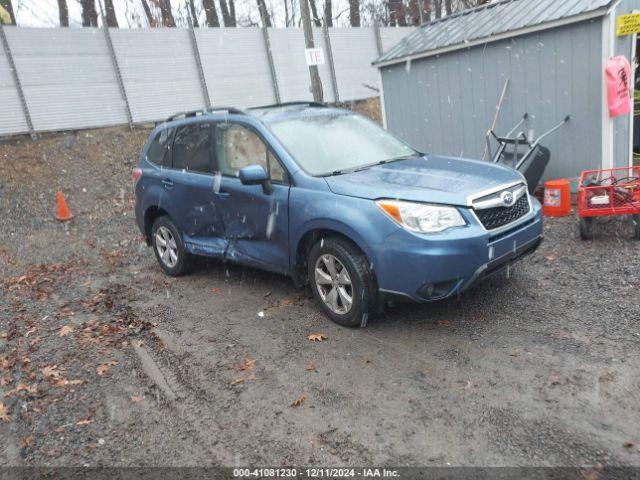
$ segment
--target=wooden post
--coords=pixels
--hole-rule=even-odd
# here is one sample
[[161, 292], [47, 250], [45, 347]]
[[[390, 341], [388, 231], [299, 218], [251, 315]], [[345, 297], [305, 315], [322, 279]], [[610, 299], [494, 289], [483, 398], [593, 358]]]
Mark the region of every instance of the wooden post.
[[[311, 23], [310, 10], [308, 0], [299, 0], [305, 41], [305, 45], [307, 49], [314, 48], [313, 32]], [[321, 81], [319, 73], [318, 66], [310, 64], [309, 69], [311, 85], [311, 91], [314, 101], [321, 103], [323, 102], [323, 94]]]

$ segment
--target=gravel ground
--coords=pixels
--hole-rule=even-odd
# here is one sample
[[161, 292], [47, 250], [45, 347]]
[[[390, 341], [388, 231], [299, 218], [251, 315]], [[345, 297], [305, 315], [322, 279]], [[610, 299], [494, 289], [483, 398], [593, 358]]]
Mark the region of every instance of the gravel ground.
[[[595, 240], [587, 243], [578, 240], [576, 218], [548, 219], [541, 250], [507, 274], [487, 281], [464, 296], [433, 305], [401, 305], [363, 329], [350, 330], [333, 325], [322, 314], [307, 291], [295, 289], [287, 278], [237, 266], [205, 261], [190, 276], [174, 279], [162, 275], [150, 249], [146, 248], [133, 221], [130, 172], [148, 130], [105, 129], [45, 136], [36, 142], [22, 138], [0, 143], [0, 158], [5, 166], [0, 185], [1, 228], [0, 269], [0, 465], [333, 465], [454, 465], [513, 466], [640, 465], [640, 306], [640, 258], [629, 225], [619, 220], [600, 221]], [[63, 225], [52, 219], [55, 191], [62, 187], [76, 218]], [[309, 342], [307, 335], [322, 332], [328, 337], [324, 342]]]

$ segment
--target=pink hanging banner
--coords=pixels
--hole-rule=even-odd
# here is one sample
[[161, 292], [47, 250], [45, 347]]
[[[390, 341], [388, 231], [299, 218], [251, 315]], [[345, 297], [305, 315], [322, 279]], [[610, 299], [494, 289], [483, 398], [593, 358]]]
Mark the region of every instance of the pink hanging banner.
[[608, 105], [610, 118], [622, 115], [631, 113], [632, 104], [630, 94], [630, 73], [631, 73], [629, 61], [623, 56], [617, 56], [608, 60], [606, 68], [606, 76], [608, 96]]

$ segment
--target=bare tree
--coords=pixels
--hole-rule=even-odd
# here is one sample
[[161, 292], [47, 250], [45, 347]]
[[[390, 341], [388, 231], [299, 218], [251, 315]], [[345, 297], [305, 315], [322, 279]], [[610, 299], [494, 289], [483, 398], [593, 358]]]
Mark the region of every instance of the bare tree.
[[98, 27], [97, 16], [97, 12], [95, 4], [95, 0], [80, 0], [82, 11], [82, 27]]
[[220, 27], [220, 24], [218, 15], [214, 0], [203, 0], [203, 6], [205, 11], [207, 24], [210, 27]]
[[349, 0], [349, 4], [350, 24], [353, 27], [359, 27], [361, 23], [360, 20], [360, 0]]
[[104, 0], [106, 19], [108, 27], [112, 27], [116, 28], [119, 26], [117, 21], [116, 14], [113, 2], [113, 0]]
[[402, 0], [388, 0], [389, 18], [389, 26], [406, 26], [406, 20], [403, 13], [403, 7]]
[[155, 19], [147, 1], [148, 0], [141, 0], [141, 1], [149, 27], [153, 27], [157, 26], [157, 24], [156, 19]]
[[318, 12], [315, 0], [309, 0], [309, 2], [311, 10], [312, 20], [314, 24], [316, 27], [320, 27], [322, 24], [320, 19], [318, 15]]
[[59, 23], [61, 27], [69, 27], [69, 15], [67, 1], [65, 0], [57, 0], [59, 13]]
[[256, 0], [257, 2], [258, 9], [263, 27], [271, 27], [272, 25], [270, 16], [266, 6], [265, 0]]
[[324, 20], [328, 28], [333, 26], [332, 9], [332, 0], [325, 0], [324, 3]]
[[452, 14], [452, 0], [444, 0], [445, 8], [446, 15], [448, 16]]
[[199, 25], [198, 16], [196, 10], [194, 0], [189, 0], [188, 3], [189, 12], [188, 13], [190, 16], [192, 20], [193, 26], [198, 29]]
[[442, 0], [433, 0], [434, 7], [435, 19], [440, 19], [442, 16]]
[[10, 17], [10, 21], [12, 25], [16, 25], [16, 20], [11, 0], [0, 0], [0, 6], [1, 6], [8, 12]]
[[[235, 10], [233, 16], [231, 12], [226, 0], [219, 0], [224, 24], [225, 27], [235, 27], [236, 25]], [[230, 4], [233, 2], [230, 0]]]
[[171, 8], [171, 4], [170, 0], [154, 0], [154, 2], [160, 9], [161, 17], [162, 21], [162, 25], [166, 27], [175, 27], [176, 25], [175, 19]]
[[235, 0], [229, 0], [229, 13], [233, 23], [233, 27], [237, 25], [236, 13], [235, 8]]

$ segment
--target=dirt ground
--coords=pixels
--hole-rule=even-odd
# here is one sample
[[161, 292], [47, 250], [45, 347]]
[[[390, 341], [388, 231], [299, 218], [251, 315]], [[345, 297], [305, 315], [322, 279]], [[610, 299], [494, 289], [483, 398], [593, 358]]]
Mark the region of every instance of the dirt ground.
[[[579, 241], [576, 217], [546, 220], [545, 241], [538, 253], [507, 274], [481, 284], [463, 297], [432, 305], [401, 305], [362, 329], [349, 330], [328, 322], [307, 291], [295, 289], [287, 278], [246, 268], [204, 260], [190, 276], [174, 279], [164, 276], [133, 222], [131, 170], [148, 130], [106, 129], [46, 135], [34, 142], [24, 137], [0, 142], [0, 228], [0, 465], [94, 466], [157, 465], [331, 465], [511, 466], [640, 465], [640, 306], [640, 244], [631, 239], [630, 226], [620, 221], [603, 221], [593, 242]], [[56, 223], [52, 214], [57, 189], [63, 189], [75, 217], [70, 223]], [[325, 333], [325, 342], [308, 341], [311, 333]]]

